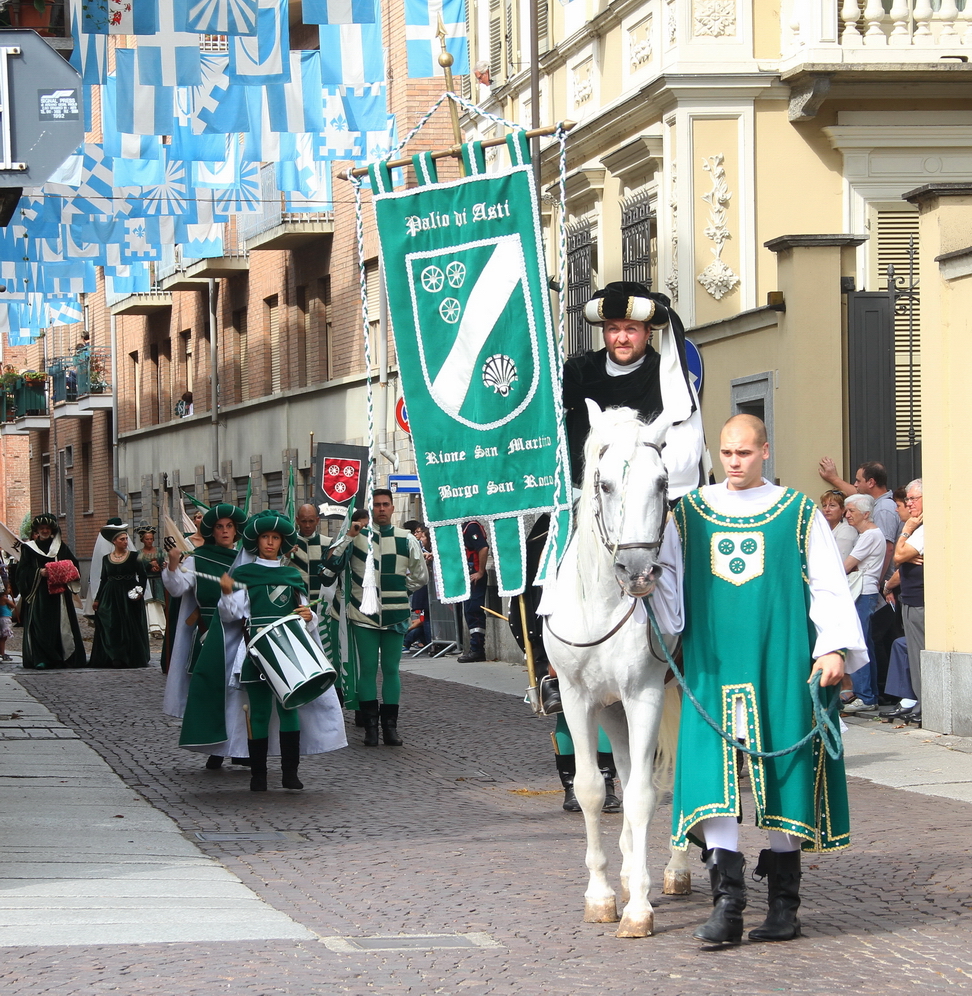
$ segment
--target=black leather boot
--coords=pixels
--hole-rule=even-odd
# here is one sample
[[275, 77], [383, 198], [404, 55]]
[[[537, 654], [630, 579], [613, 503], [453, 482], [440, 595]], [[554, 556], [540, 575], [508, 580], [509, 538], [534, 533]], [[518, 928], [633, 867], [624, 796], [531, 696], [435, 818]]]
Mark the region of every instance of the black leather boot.
[[613, 760], [613, 753], [598, 752], [597, 756], [599, 768], [604, 778], [606, 794], [602, 811], [606, 813], [617, 813], [621, 811], [621, 802], [615, 792], [615, 780], [617, 773]]
[[251, 777], [250, 782], [250, 790], [257, 792], [267, 792], [267, 769], [268, 737], [260, 739], [247, 741], [249, 753]]
[[568, 812], [581, 812], [581, 807], [574, 792], [575, 762], [575, 755], [556, 755], [557, 770], [565, 792], [563, 809]]
[[742, 938], [743, 928], [742, 913], [746, 906], [745, 859], [740, 852], [715, 848], [703, 852], [702, 856], [709, 869], [713, 900], [713, 911], [708, 920], [694, 932], [693, 937], [709, 943], [722, 943], [739, 944]]
[[206, 762], [205, 766], [207, 770], [217, 770], [221, 768], [224, 760], [223, 756], [217, 755], [209, 755]]
[[800, 935], [802, 929], [796, 913], [800, 905], [801, 851], [781, 852], [762, 850], [753, 873], [754, 878], [768, 878], [768, 914], [762, 925], [749, 932], [749, 939], [757, 941], [788, 941]]
[[282, 786], [287, 789], [300, 790], [304, 787], [297, 774], [300, 760], [300, 730], [296, 731], [281, 731], [279, 735], [281, 757], [282, 779]]
[[361, 701], [359, 704], [364, 722], [365, 736], [363, 742], [365, 746], [377, 746], [379, 742], [378, 736], [379, 718], [379, 704], [378, 700], [372, 700], [370, 701]]
[[392, 746], [402, 746], [403, 742], [398, 735], [397, 730], [397, 724], [399, 709], [398, 704], [382, 704], [380, 707], [380, 721], [382, 732], [383, 741], [385, 745]]

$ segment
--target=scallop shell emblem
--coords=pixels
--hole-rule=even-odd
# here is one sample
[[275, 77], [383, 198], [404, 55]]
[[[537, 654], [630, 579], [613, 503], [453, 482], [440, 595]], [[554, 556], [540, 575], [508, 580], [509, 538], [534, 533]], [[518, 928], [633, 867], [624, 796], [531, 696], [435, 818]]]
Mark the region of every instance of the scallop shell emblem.
[[509, 396], [513, 384], [517, 379], [517, 371], [516, 366], [512, 358], [504, 354], [494, 354], [487, 358], [482, 368], [482, 378], [484, 386], [493, 388], [494, 392], [505, 398]]

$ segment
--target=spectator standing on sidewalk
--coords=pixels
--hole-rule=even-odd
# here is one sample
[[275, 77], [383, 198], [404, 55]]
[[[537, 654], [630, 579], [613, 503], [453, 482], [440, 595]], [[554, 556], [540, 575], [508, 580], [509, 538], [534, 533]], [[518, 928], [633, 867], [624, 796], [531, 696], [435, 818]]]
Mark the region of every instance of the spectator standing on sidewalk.
[[877, 662], [871, 635], [871, 617], [881, 602], [880, 581], [885, 552], [884, 535], [872, 520], [875, 501], [870, 495], [856, 494], [848, 497], [845, 503], [845, 515], [849, 523], [858, 533], [857, 542], [844, 560], [844, 568], [849, 577], [856, 573], [855, 604], [867, 647], [869, 663], [852, 674], [854, 697], [849, 701], [845, 701], [843, 712], [859, 712], [876, 710], [878, 702]]
[[923, 484], [920, 478], [910, 482], [906, 489], [906, 504], [911, 515], [904, 524], [896, 544], [894, 558], [897, 565], [900, 581], [899, 599], [902, 605], [902, 617], [905, 633], [911, 682], [916, 701], [907, 714], [895, 717], [921, 723], [921, 685], [920, 664], [921, 652], [925, 646], [925, 615], [923, 566], [924, 544], [923, 519]]

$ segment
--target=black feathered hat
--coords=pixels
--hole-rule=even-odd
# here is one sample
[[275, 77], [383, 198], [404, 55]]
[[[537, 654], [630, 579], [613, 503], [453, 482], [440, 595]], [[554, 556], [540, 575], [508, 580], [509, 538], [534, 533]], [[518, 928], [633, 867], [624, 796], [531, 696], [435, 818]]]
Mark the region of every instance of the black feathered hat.
[[617, 281], [608, 283], [602, 290], [597, 291], [585, 306], [584, 317], [591, 324], [602, 325], [607, 321], [628, 319], [643, 322], [655, 328], [661, 328], [668, 324], [670, 318], [668, 309], [663, 301], [664, 295], [652, 294], [645, 285], [632, 281]]

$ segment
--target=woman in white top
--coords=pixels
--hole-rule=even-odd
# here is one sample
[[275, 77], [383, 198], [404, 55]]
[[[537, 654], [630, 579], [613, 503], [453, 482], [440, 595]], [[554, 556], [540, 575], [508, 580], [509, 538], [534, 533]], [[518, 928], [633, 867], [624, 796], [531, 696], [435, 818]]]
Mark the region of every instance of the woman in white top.
[[858, 538], [858, 533], [844, 518], [845, 495], [837, 490], [828, 490], [820, 497], [819, 502], [820, 511], [831, 528], [833, 538], [836, 542], [842, 561], [849, 555]]
[[844, 706], [844, 712], [859, 712], [877, 709], [878, 699], [876, 656], [871, 635], [870, 618], [880, 603], [879, 583], [886, 551], [886, 542], [881, 531], [871, 519], [875, 501], [871, 496], [856, 494], [845, 499], [845, 519], [858, 533], [856, 542], [844, 561], [845, 572], [850, 575], [857, 570], [863, 577], [863, 582], [855, 603], [864, 634], [870, 660], [869, 664], [852, 675], [854, 698]]

